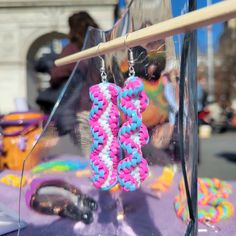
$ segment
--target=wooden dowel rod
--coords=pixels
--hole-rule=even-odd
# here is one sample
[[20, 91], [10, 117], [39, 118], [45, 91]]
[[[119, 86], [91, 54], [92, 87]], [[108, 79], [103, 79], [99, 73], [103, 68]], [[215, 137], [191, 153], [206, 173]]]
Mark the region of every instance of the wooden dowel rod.
[[212, 24], [217, 22], [229, 20], [230, 19], [236, 17], [236, 0], [228, 0], [191, 12], [186, 14], [175, 18], [170, 19], [160, 23], [150, 26], [128, 34], [127, 36], [122, 36], [107, 42], [101, 43], [99, 45], [68, 56], [54, 61], [57, 66], [68, 64], [79, 60], [83, 60], [115, 51], [144, 44], [153, 41], [171, 36], [184, 32], [190, 31], [200, 27]]

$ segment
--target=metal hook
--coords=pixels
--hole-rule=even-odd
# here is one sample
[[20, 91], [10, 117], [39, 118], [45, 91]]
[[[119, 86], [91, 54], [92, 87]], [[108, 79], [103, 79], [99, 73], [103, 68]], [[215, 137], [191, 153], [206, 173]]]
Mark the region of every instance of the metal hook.
[[135, 76], [134, 63], [134, 59], [133, 52], [130, 48], [128, 49], [129, 55], [129, 60], [128, 58], [129, 66], [129, 76], [132, 77], [130, 76]]
[[135, 62], [133, 54], [133, 51], [129, 48], [127, 47], [126, 40], [127, 42], [127, 38], [129, 34], [126, 34], [125, 38], [124, 39], [124, 45], [127, 49], [128, 48], [128, 55], [129, 71], [129, 76], [132, 77], [130, 76], [135, 76], [134, 64]]
[[103, 58], [100, 54], [99, 52], [99, 48], [101, 44], [102, 43], [100, 43], [97, 48], [97, 55], [101, 60], [100, 75], [101, 73], [102, 82], [107, 82], [107, 75], [105, 71], [105, 62]]
[[210, 228], [210, 229], [216, 233], [217, 233], [221, 230], [218, 226], [211, 224], [207, 218], [206, 217], [204, 224]]
[[129, 34], [128, 32], [125, 36], [124, 41], [123, 43], [125, 48], [129, 48], [128, 47], [126, 43], [127, 39], [129, 35]]

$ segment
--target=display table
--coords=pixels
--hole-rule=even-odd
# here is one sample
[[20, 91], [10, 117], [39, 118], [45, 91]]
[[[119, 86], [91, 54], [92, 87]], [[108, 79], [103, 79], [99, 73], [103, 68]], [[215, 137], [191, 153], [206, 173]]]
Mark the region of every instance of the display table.
[[[94, 189], [88, 178], [84, 177], [77, 178], [74, 173], [69, 173], [58, 175], [54, 175], [78, 186], [84, 192], [91, 196], [98, 201], [99, 207], [98, 211], [94, 215], [94, 222], [86, 227], [82, 222], [77, 222], [67, 219], [63, 219], [56, 216], [49, 216], [40, 214], [26, 207], [24, 197], [25, 189], [23, 190], [22, 213], [22, 219], [28, 223], [27, 227], [21, 231], [21, 235], [47, 236], [51, 235], [62, 236], [71, 236], [75, 235], [92, 236], [98, 235], [103, 236], [114, 236], [112, 235], [133, 236], [183, 236], [186, 228], [185, 224], [179, 219], [176, 216], [173, 205], [174, 198], [177, 192], [178, 184], [180, 178], [180, 174], [175, 175], [175, 183], [168, 192], [162, 194], [160, 199], [157, 193], [150, 190], [149, 185], [157, 176], [161, 174], [162, 168], [156, 166], [152, 168], [152, 175], [145, 183], [140, 190], [129, 193], [121, 192], [120, 197], [122, 200], [125, 211], [125, 218], [119, 221], [116, 219], [117, 213], [116, 202], [115, 200], [119, 194], [113, 195], [111, 193]], [[19, 189], [9, 186], [0, 183], [0, 189], [1, 203], [13, 210], [18, 211], [18, 207]], [[216, 224], [221, 230], [217, 235], [235, 235], [236, 229], [236, 218], [235, 215], [229, 219]], [[199, 223], [199, 229], [207, 229], [209, 232], [199, 232], [199, 235], [216, 235], [213, 230]], [[229, 200], [236, 204], [235, 192], [236, 190], [236, 181], [233, 185], [233, 192]], [[6, 170], [0, 173], [0, 177], [13, 172]], [[8, 234], [8, 236], [16, 235], [16, 232]]]

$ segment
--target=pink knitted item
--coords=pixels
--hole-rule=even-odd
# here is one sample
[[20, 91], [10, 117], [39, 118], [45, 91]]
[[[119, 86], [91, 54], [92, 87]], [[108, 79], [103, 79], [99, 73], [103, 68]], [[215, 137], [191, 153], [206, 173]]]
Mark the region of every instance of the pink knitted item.
[[119, 159], [120, 151], [118, 142], [119, 118], [119, 111], [117, 105], [117, 98], [119, 91], [119, 87], [111, 83], [104, 82], [90, 87], [90, 97], [93, 103], [92, 108], [90, 112], [90, 118], [89, 122], [91, 129], [92, 139], [93, 143], [91, 147], [90, 162], [92, 169], [92, 180], [95, 187], [107, 190], [114, 186], [117, 182], [117, 167]]
[[148, 104], [148, 98], [144, 90], [144, 86], [142, 81], [137, 77], [132, 76], [126, 80], [124, 87], [119, 94], [119, 107], [121, 111], [125, 114], [126, 122], [122, 126], [119, 131], [119, 143], [125, 154], [125, 158], [119, 162], [118, 169], [118, 178], [119, 182], [125, 191], [133, 191], [140, 187], [141, 182], [144, 181], [148, 174], [148, 166], [147, 161], [143, 158], [141, 148], [144, 145], [148, 143], [149, 137], [148, 132], [146, 126], [142, 123], [142, 119], [141, 112], [144, 111]]

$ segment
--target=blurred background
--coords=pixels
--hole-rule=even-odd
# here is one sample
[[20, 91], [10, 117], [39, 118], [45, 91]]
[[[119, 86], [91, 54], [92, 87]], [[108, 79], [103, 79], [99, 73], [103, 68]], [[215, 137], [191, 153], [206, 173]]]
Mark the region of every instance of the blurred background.
[[[18, 211], [18, 217], [31, 224], [24, 235], [32, 235], [31, 230], [37, 231], [39, 235], [46, 235], [46, 230], [51, 233], [51, 228], [64, 227], [60, 220], [55, 221], [49, 217], [38, 217], [35, 211], [29, 218], [35, 199], [33, 194], [29, 205], [27, 192], [39, 177], [57, 176], [84, 189], [100, 204], [101, 215], [96, 215], [95, 220], [103, 233], [103, 223], [110, 224], [118, 232], [126, 219], [132, 230], [140, 236], [139, 230], [155, 232], [151, 235], [163, 235], [159, 232], [167, 232], [171, 218], [166, 207], [169, 207], [174, 221], [173, 201], [175, 192], [180, 191], [173, 177], [180, 178], [181, 169], [179, 155], [180, 144], [179, 113], [179, 71], [184, 33], [133, 48], [136, 75], [142, 77], [150, 100], [147, 121], [151, 142], [143, 148], [144, 155], [153, 170], [149, 177], [150, 184], [156, 176], [155, 183], [159, 187], [147, 184], [147, 194], [142, 190], [136, 195], [130, 195], [135, 205], [144, 207], [138, 209], [129, 204], [125, 205], [121, 201], [120, 187], [110, 192], [96, 192], [87, 184], [90, 179], [90, 171], [79, 172], [81, 161], [78, 156], [89, 158], [91, 141], [89, 119], [90, 101], [88, 91], [91, 86], [100, 82], [100, 58], [97, 57], [79, 62], [60, 67], [53, 65], [56, 58], [63, 57], [144, 27], [187, 13], [189, 0], [57, 0], [0, 0], [0, 173], [0, 190], [5, 194], [1, 194], [0, 213], [2, 208], [1, 204]], [[191, 120], [193, 113], [191, 69], [186, 72], [190, 79], [185, 84], [184, 134], [180, 137], [184, 139], [185, 147], [186, 170], [189, 176], [196, 177], [192, 157], [198, 157], [198, 172], [200, 177], [218, 178], [231, 181], [235, 184], [236, 174], [236, 18], [232, 20], [197, 29], [197, 66], [196, 81], [198, 120]], [[122, 50], [104, 55], [105, 64], [108, 80], [122, 86], [128, 71], [127, 50]], [[198, 9], [218, 3], [223, 0], [196, 0]], [[152, 209], [154, 199], [160, 200], [161, 196], [171, 187], [173, 181], [173, 189], [169, 193], [169, 198], [164, 198], [166, 205], [161, 201], [156, 201], [159, 210]], [[117, 227], [112, 224], [113, 215], [109, 220], [108, 214], [113, 214], [112, 197], [117, 207]], [[132, 218], [123, 218], [130, 212], [141, 218], [133, 220], [141, 227], [132, 226]], [[176, 235], [183, 235], [184, 227], [178, 226], [178, 221], [173, 229]], [[192, 138], [196, 126], [198, 127], [198, 156], [195, 151], [197, 140]], [[191, 186], [192, 201], [196, 203], [194, 186], [198, 182], [193, 179]], [[235, 221], [235, 216], [223, 228], [228, 229]], [[159, 217], [161, 206], [166, 213], [166, 217]], [[90, 228], [75, 228], [75, 232], [86, 231]], [[148, 209], [153, 210], [154, 214], [147, 217], [143, 212], [149, 213]], [[133, 196], [140, 197], [142, 203], [135, 202]], [[91, 226], [90, 230], [97, 233], [99, 228]], [[18, 200], [20, 184], [22, 188], [22, 196]], [[53, 209], [51, 202], [47, 200], [49, 210]], [[62, 235], [72, 235], [71, 231], [66, 234], [62, 229]], [[157, 228], [153, 219], [160, 221]], [[12, 193], [7, 188], [13, 186]], [[46, 229], [44, 224], [52, 225]], [[56, 164], [59, 170], [52, 168]], [[206, 216], [204, 224], [209, 221]], [[44, 126], [48, 118], [50, 122]], [[127, 230], [127, 235], [133, 235]], [[74, 160], [78, 164], [73, 166]], [[76, 181], [80, 177], [83, 181]], [[58, 215], [58, 211], [52, 213]], [[24, 167], [22, 172], [22, 162]]]
[[[129, 1], [103, 0], [98, 1], [94, 0], [70, 0], [64, 1], [44, 0], [40, 1], [34, 0], [0, 0], [0, 40], [1, 44], [0, 51], [0, 114], [3, 115], [11, 112], [33, 110], [39, 111], [40, 109], [36, 102], [37, 95], [50, 86], [50, 71], [54, 61], [69, 42], [67, 35], [69, 31], [67, 21], [68, 17], [75, 12], [86, 11], [98, 22], [100, 27], [104, 30], [110, 29], [121, 15]], [[236, 39], [236, 19], [204, 28], [198, 29], [198, 71], [197, 75], [198, 85], [199, 134], [200, 140], [199, 171], [200, 176], [219, 177], [226, 179], [236, 179], [236, 173], [235, 169], [236, 157], [235, 137], [236, 121]], [[187, 1], [181, 0], [167, 0], [166, 3], [171, 7], [173, 17], [184, 14], [187, 10]], [[221, 1], [219, 0], [198, 0], [198, 9]], [[176, 55], [179, 55], [181, 35], [174, 37]]]

